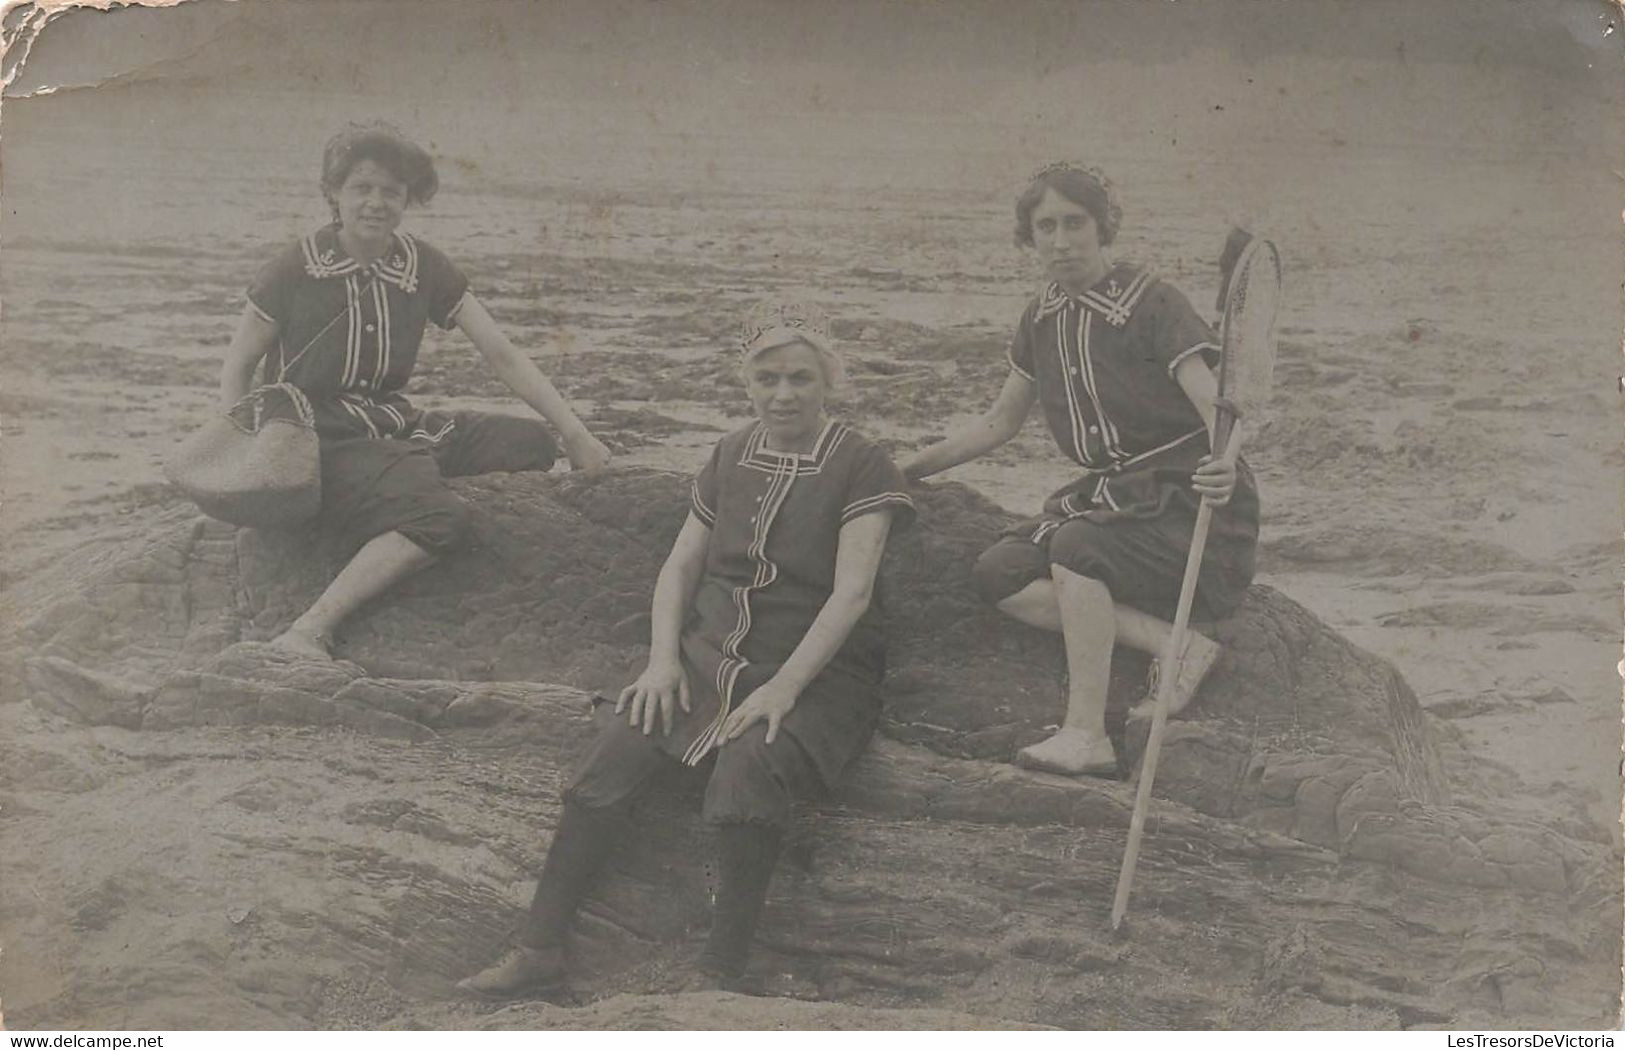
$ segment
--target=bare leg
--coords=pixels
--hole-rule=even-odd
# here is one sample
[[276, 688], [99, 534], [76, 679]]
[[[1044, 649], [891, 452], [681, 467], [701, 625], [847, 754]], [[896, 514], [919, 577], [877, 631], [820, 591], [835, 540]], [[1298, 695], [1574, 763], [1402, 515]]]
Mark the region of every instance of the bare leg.
[[1065, 727], [1081, 730], [1094, 737], [1105, 738], [1104, 717], [1109, 679], [1110, 657], [1116, 638], [1116, 620], [1109, 590], [1100, 581], [1079, 575], [1059, 566], [1053, 566], [1052, 577], [1061, 613], [1063, 639], [1067, 655], [1069, 686]]
[[[1056, 583], [1052, 580], [1039, 579], [998, 603], [997, 608], [1016, 619], [1036, 628], [1063, 633], [1063, 621]], [[1113, 604], [1116, 625], [1115, 642], [1157, 657], [1160, 664], [1170, 638], [1172, 625], [1144, 611], [1120, 604]], [[1179, 685], [1173, 696], [1170, 714], [1178, 713], [1187, 706], [1220, 652], [1219, 644], [1196, 632], [1188, 632], [1185, 652], [1181, 661]], [[1135, 706], [1130, 717], [1149, 717], [1149, 703]]]
[[353, 612], [394, 585], [425, 568], [435, 560], [435, 556], [399, 532], [391, 531], [372, 538], [356, 553], [312, 606], [271, 643], [300, 655], [315, 659], [331, 659], [328, 647], [334, 628]]
[[[1029, 584], [1021, 590], [997, 603], [997, 608], [1016, 619], [1033, 627], [1058, 633], [1064, 630], [1054, 582], [1049, 579], [1040, 579]], [[1167, 642], [1172, 625], [1150, 614], [1126, 605], [1114, 604], [1117, 643], [1154, 655], [1160, 655]]]
[[1104, 718], [1110, 671], [1110, 657], [1116, 638], [1116, 619], [1110, 592], [1101, 581], [1079, 575], [1055, 565], [1051, 569], [1068, 663], [1067, 711], [1062, 729], [1048, 740], [1022, 750], [1017, 757], [1024, 765], [1069, 774], [1108, 774], [1116, 771], [1115, 752], [1106, 733]]

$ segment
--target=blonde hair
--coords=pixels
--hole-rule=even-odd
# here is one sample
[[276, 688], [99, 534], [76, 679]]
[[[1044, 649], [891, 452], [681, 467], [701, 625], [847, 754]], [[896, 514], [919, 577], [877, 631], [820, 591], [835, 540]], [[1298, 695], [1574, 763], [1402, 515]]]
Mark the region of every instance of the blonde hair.
[[742, 351], [739, 365], [741, 378], [745, 379], [750, 365], [763, 355], [771, 351], [798, 344], [806, 346], [815, 351], [819, 361], [821, 374], [829, 391], [833, 394], [844, 389], [847, 377], [844, 359], [840, 353], [831, 346], [818, 344], [812, 340], [800, 336], [784, 342], [766, 344]]
[[811, 303], [795, 300], [768, 300], [757, 303], [743, 319], [739, 344], [741, 373], [764, 352], [797, 342], [804, 343], [817, 352], [823, 377], [829, 390], [836, 391], [844, 385], [846, 375], [845, 364], [831, 337], [829, 320], [825, 312]]

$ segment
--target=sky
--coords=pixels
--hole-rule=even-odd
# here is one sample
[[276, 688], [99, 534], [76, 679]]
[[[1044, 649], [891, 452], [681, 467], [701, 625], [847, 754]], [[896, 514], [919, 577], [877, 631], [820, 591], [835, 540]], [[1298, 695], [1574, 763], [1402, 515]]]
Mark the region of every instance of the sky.
[[539, 145], [553, 144], [556, 158], [601, 151], [621, 164], [629, 151], [691, 135], [786, 159], [798, 153], [876, 152], [889, 148], [1051, 156], [1062, 142], [1071, 156], [1231, 154], [1262, 142], [1304, 151], [1445, 149], [1517, 156], [1585, 157], [1595, 164], [1623, 168], [1625, 25], [1606, 32], [1616, 10], [1602, 0], [189, 0], [175, 8], [70, 13], [48, 26], [8, 94], [0, 137], [173, 140], [181, 151], [201, 137], [225, 148], [323, 137], [347, 115], [381, 115], [409, 127], [438, 151], [493, 169], [537, 164]]
[[[346, 65], [354, 71], [351, 85], [384, 92], [426, 71], [403, 67], [403, 54], [438, 64], [447, 77], [466, 77], [470, 58], [490, 71], [525, 76], [562, 66], [592, 74], [576, 86], [584, 92], [601, 90], [603, 79], [634, 81], [639, 70], [661, 73], [715, 64], [767, 66], [811, 60], [848, 70], [861, 82], [907, 70], [929, 83], [989, 70], [1042, 70], [1082, 61], [1174, 62], [1210, 51], [1244, 64], [1295, 56], [1403, 62], [1454, 62], [1497, 68], [1519, 67], [1583, 79], [1587, 65], [1620, 60], [1619, 34], [1604, 35], [1614, 10], [1602, 0], [815, 0], [190, 0], [175, 9], [72, 13], [57, 19], [30, 61], [63, 69], [88, 35], [116, 41], [118, 56], [108, 47], [107, 66], [137, 67], [170, 59], [169, 75], [234, 73], [255, 81]], [[932, 94], [905, 93], [901, 104], [931, 106]], [[65, 79], [52, 68], [40, 68], [37, 77]]]

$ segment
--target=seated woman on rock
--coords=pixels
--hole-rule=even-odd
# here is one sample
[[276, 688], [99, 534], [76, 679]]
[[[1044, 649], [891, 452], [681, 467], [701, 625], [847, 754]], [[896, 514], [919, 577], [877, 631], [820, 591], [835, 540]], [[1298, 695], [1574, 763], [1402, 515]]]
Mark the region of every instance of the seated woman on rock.
[[339, 535], [353, 557], [309, 610], [299, 617], [274, 643], [306, 657], [327, 659], [335, 626], [364, 603], [459, 546], [466, 537], [469, 513], [442, 478], [502, 471], [548, 470], [559, 452], [553, 436], [539, 419], [468, 411], [420, 411], [402, 393], [413, 371], [426, 322], [461, 329], [509, 387], [557, 430], [571, 464], [579, 469], [601, 466], [610, 456], [535, 364], [508, 341], [455, 265], [430, 244], [397, 229], [408, 206], [429, 202], [439, 185], [428, 153], [386, 124], [351, 125], [327, 142], [320, 183], [335, 220], [281, 252], [263, 267], [248, 291], [248, 302], [224, 362], [220, 400], [227, 409], [248, 392], [262, 359], [269, 373], [301, 388], [311, 403], [319, 436], [323, 526]]
[[694, 979], [700, 986], [726, 986], [740, 978], [794, 800], [828, 788], [863, 748], [878, 722], [884, 656], [881, 611], [874, 601], [877, 571], [890, 529], [912, 520], [914, 511], [901, 474], [881, 449], [823, 412], [840, 370], [821, 314], [801, 304], [767, 304], [750, 313], [742, 340], [741, 369], [757, 421], [722, 438], [692, 484], [690, 512], [655, 585], [648, 667], [612, 704], [597, 704], [598, 733], [568, 781], [562, 813], [517, 947], [460, 987], [483, 995], [508, 996], [563, 978], [565, 938], [577, 908], [624, 828], [634, 796], [660, 768], [711, 762], [702, 813], [719, 830], [720, 866], [713, 924]]
[[[985, 454], [1014, 438], [1037, 401], [1062, 452], [1083, 468], [1083, 475], [1048, 498], [1040, 517], [1023, 522], [982, 555], [972, 571], [978, 588], [996, 607], [1025, 623], [1062, 634], [1069, 668], [1064, 726], [1054, 736], [1017, 754], [1022, 765], [1068, 774], [1112, 775], [1118, 764], [1104, 725], [1111, 653], [1116, 643], [1159, 655], [1169, 635], [1191, 540], [1199, 499], [1216, 506], [1195, 597], [1196, 619], [1218, 618], [1234, 610], [1252, 579], [1259, 507], [1251, 473], [1209, 455], [1215, 418], [1217, 347], [1210, 329], [1180, 291], [1143, 268], [1110, 260], [1105, 251], [1118, 233], [1121, 213], [1112, 185], [1095, 170], [1061, 162], [1038, 171], [1016, 202], [1016, 242], [1035, 251], [1050, 283], [1025, 307], [1008, 350], [1009, 372], [994, 403], [982, 417], [915, 455], [904, 467], [905, 476], [919, 479]], [[1180, 667], [1173, 709], [1184, 708], [1219, 654], [1216, 642], [1192, 631]]]

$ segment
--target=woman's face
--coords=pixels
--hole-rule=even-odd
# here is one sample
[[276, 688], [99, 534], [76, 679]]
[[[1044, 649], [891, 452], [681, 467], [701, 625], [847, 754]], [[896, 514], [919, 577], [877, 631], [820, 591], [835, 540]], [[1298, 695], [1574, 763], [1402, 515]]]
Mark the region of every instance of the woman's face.
[[798, 341], [762, 352], [750, 361], [744, 369], [747, 391], [758, 418], [768, 427], [773, 446], [782, 451], [807, 451], [817, 436], [829, 387], [818, 351], [805, 342]]
[[1050, 186], [1032, 212], [1030, 219], [1033, 244], [1042, 265], [1051, 279], [1072, 290], [1083, 290], [1104, 275], [1106, 267], [1097, 225], [1093, 216], [1086, 208], [1062, 195]]
[[408, 197], [408, 185], [382, 165], [370, 159], [361, 159], [351, 170], [337, 193], [335, 202], [343, 231], [364, 242], [376, 244], [386, 242], [400, 222], [406, 208]]

